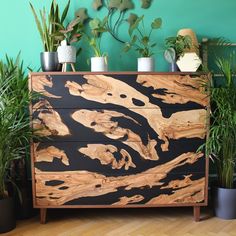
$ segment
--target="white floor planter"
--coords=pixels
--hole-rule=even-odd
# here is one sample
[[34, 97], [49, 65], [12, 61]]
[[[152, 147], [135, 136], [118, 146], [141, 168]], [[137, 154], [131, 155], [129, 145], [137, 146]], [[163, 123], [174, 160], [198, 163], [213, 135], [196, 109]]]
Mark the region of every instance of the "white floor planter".
[[58, 57], [59, 63], [76, 63], [76, 48], [74, 46], [68, 45], [62, 45], [64, 46], [59, 46], [57, 50], [58, 54]]
[[92, 57], [91, 60], [91, 71], [94, 72], [107, 72], [108, 70], [108, 65], [107, 58], [105, 57]]
[[150, 72], [154, 71], [155, 67], [154, 69], [155, 65], [154, 67], [154, 58], [150, 57], [141, 57], [143, 58], [138, 58], [138, 71], [141, 72]]

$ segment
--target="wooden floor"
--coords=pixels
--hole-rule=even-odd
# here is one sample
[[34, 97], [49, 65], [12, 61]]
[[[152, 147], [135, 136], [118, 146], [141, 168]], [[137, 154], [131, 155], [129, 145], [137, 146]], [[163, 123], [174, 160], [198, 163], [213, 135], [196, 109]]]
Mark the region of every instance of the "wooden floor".
[[193, 235], [202, 236], [214, 236], [212, 235], [226, 236], [231, 235], [236, 236], [236, 220], [223, 220], [213, 217], [208, 209], [204, 209], [202, 215], [204, 219], [197, 223], [193, 221], [192, 208], [157, 208], [155, 209], [74, 209], [70, 210], [66, 209], [62, 210], [49, 210], [48, 215], [48, 223], [45, 225], [40, 225], [38, 215], [31, 219], [17, 222], [17, 228], [9, 233], [5, 234], [1, 234], [1, 236], [169, 236], [189, 236]]

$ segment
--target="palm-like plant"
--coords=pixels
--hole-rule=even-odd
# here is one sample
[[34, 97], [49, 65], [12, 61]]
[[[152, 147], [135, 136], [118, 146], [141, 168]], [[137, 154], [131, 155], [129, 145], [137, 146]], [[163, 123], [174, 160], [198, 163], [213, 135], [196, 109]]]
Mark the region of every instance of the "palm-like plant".
[[0, 61], [0, 199], [7, 197], [6, 181], [11, 181], [10, 172], [10, 168], [13, 161], [19, 159], [24, 158], [28, 149], [29, 145], [30, 138], [32, 137], [32, 130], [30, 126], [30, 122], [28, 112], [28, 107], [30, 102], [34, 95], [28, 91], [28, 79], [23, 69], [23, 63], [21, 63], [18, 56], [16, 60], [10, 59], [6, 56], [6, 64]]
[[211, 116], [212, 120], [209, 132], [209, 136], [207, 140], [206, 147], [207, 154], [214, 158], [216, 164], [218, 177], [218, 181], [219, 187], [228, 188], [233, 188], [235, 165], [236, 167], [236, 86], [233, 80], [232, 60], [222, 58], [218, 58], [216, 62], [217, 66], [223, 75], [224, 82], [222, 86], [217, 86], [213, 83], [210, 89], [211, 98], [212, 106]]

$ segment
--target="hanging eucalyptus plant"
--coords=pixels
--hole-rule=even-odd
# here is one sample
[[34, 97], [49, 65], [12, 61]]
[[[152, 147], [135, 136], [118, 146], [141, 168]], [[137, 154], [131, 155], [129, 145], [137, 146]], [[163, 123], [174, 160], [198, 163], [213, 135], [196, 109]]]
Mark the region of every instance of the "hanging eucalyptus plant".
[[[131, 13], [130, 17], [127, 18], [127, 12], [135, 8], [135, 3], [138, 1], [126, 0], [109, 0], [105, 1], [99, 0], [93, 0], [93, 7], [95, 10], [99, 10], [104, 7], [107, 9], [107, 27], [108, 31], [112, 36], [113, 38], [122, 43], [126, 42], [120, 38], [119, 35], [119, 28], [124, 22], [129, 21], [133, 14]], [[150, 7], [152, 2], [152, 0], [140, 0], [141, 6], [142, 8], [146, 9]]]

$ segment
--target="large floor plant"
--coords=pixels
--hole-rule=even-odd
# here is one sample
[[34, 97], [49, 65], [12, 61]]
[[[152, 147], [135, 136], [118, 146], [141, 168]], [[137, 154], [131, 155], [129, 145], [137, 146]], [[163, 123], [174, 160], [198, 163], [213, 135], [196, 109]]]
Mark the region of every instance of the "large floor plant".
[[[24, 159], [28, 150], [30, 140], [32, 136], [32, 130], [30, 126], [30, 122], [28, 112], [29, 103], [33, 96], [28, 90], [28, 80], [23, 68], [23, 63], [21, 63], [19, 57], [15, 60], [6, 57], [6, 62], [0, 61], [0, 201], [9, 198], [8, 183], [15, 184], [10, 174], [10, 170], [15, 160]], [[1, 231], [1, 216], [0, 218], [0, 233]]]
[[206, 151], [213, 159], [216, 166], [218, 179], [213, 198], [215, 205], [215, 211], [217, 216], [227, 219], [236, 218], [236, 206], [235, 202], [236, 194], [236, 189], [234, 183], [234, 176], [236, 164], [236, 87], [234, 79], [233, 62], [232, 57], [229, 59], [223, 58], [219, 58], [216, 60], [216, 64], [222, 75], [223, 82], [217, 83], [213, 83], [210, 89], [212, 107], [211, 112], [211, 123], [209, 131], [209, 136], [206, 145]]
[[233, 79], [233, 75], [232, 64], [231, 60], [229, 60], [222, 58], [218, 58], [216, 62], [218, 68], [223, 75], [223, 80], [220, 86], [215, 83], [212, 84], [211, 91], [212, 113], [211, 111], [212, 123], [209, 132], [209, 136], [206, 147], [208, 152], [214, 159], [217, 168], [218, 180], [218, 186], [225, 188], [233, 188], [234, 178], [234, 173], [236, 162], [236, 86]]

